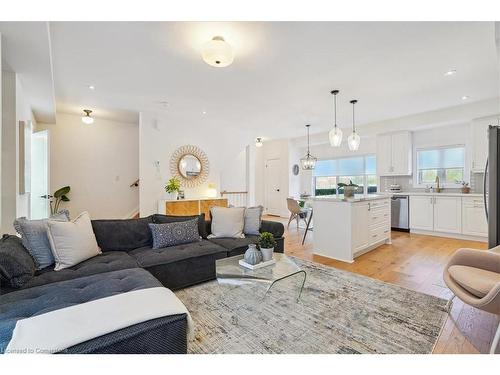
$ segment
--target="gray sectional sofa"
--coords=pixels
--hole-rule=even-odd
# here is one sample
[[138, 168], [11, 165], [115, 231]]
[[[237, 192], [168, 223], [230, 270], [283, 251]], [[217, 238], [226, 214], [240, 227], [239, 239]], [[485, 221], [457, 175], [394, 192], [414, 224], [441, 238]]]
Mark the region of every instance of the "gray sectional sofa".
[[[64, 307], [70, 304], [81, 303], [132, 290], [162, 285], [173, 290], [215, 279], [215, 261], [222, 258], [242, 254], [250, 243], [256, 243], [259, 237], [250, 235], [245, 238], [207, 238], [210, 233], [210, 221], [205, 221], [203, 214], [198, 217], [199, 231], [202, 239], [197, 242], [153, 250], [149, 223], [161, 223], [193, 219], [192, 215], [188, 217], [153, 215], [145, 218], [124, 220], [93, 220], [92, 226], [102, 254], [64, 270], [55, 271], [50, 267], [36, 272], [34, 276], [19, 289], [6, 285], [4, 279], [0, 285], [0, 353], [10, 339], [9, 333], [17, 320]], [[186, 334], [187, 321], [185, 316], [180, 315], [148, 321], [89, 341], [65, 350], [64, 353], [185, 353], [187, 349]], [[276, 222], [262, 221], [260, 232], [272, 232], [277, 242], [275, 251], [284, 252], [283, 225]], [[162, 340], [154, 339], [161, 336]]]

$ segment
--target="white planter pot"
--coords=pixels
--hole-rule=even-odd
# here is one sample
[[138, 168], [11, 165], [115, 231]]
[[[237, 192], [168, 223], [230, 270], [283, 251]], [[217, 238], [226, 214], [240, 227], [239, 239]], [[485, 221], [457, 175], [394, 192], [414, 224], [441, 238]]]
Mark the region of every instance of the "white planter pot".
[[171, 193], [166, 193], [165, 195], [165, 199], [168, 200], [177, 200], [178, 198], [178, 192], [175, 192]]
[[260, 248], [260, 250], [262, 254], [263, 260], [264, 262], [273, 259], [273, 257], [274, 247], [272, 248]]

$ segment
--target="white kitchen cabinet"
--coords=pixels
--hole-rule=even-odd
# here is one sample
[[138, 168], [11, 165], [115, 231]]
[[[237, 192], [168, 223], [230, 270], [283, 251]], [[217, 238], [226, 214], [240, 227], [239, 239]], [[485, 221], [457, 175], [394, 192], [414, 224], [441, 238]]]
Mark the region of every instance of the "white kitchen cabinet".
[[311, 197], [314, 211], [314, 237], [313, 252], [318, 255], [348, 262], [352, 262], [358, 256], [374, 249], [383, 244], [391, 244], [391, 226], [390, 199], [384, 196], [368, 197], [358, 200], [352, 201], [334, 197]]
[[484, 202], [483, 198], [479, 197], [462, 197], [462, 234], [467, 235], [487, 237], [488, 233], [488, 224], [486, 218], [484, 207]]
[[412, 138], [410, 132], [399, 132], [397, 133], [384, 134], [377, 136], [377, 174], [380, 176], [393, 176], [412, 175]]
[[488, 128], [490, 124], [496, 124], [496, 118], [492, 117], [487, 118], [474, 120], [471, 122], [472, 140], [472, 153], [471, 168], [472, 172], [477, 173], [482, 173], [484, 170], [486, 162], [488, 155]]
[[392, 156], [391, 135], [378, 135], [376, 143], [377, 149], [376, 156], [377, 174], [380, 176], [386, 176], [392, 174]]
[[462, 229], [461, 226], [462, 216], [461, 212], [462, 206], [462, 201], [460, 197], [447, 197], [435, 196], [433, 208], [434, 214], [434, 231], [460, 234]]
[[358, 251], [366, 247], [369, 243], [369, 233], [367, 229], [369, 224], [369, 204], [364, 202], [362, 203], [353, 204], [352, 208], [353, 228], [352, 226], [353, 236], [353, 246], [354, 252]]
[[410, 215], [410, 229], [433, 231], [434, 229], [434, 211], [433, 196], [410, 196], [410, 205], [409, 209]]

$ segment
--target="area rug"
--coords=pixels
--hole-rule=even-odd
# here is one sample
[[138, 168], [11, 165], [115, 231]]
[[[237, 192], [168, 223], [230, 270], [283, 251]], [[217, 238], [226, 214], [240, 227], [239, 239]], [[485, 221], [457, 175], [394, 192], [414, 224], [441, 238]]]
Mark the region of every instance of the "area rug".
[[424, 294], [348, 272], [306, 261], [291, 258], [308, 273], [301, 299], [296, 302], [302, 276], [297, 275], [278, 282], [264, 298], [267, 284], [226, 285], [213, 281], [181, 290], [176, 293], [190, 312], [195, 323], [195, 340], [188, 344], [189, 353], [431, 353], [447, 316], [447, 300]]

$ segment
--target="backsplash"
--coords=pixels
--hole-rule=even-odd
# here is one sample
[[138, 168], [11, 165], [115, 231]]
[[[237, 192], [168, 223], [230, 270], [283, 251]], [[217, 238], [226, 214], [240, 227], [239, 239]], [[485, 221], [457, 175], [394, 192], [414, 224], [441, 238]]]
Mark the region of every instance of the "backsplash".
[[[390, 177], [380, 177], [380, 187], [379, 191], [384, 192], [388, 191], [391, 184], [400, 184], [402, 192], [418, 192], [426, 190], [422, 188], [413, 188], [413, 176], [392, 176]], [[484, 174], [480, 173], [471, 173], [469, 181], [470, 181], [471, 192], [476, 193], [483, 193], [483, 178]], [[462, 189], [458, 188], [445, 188], [445, 192], [456, 193], [460, 193]]]

